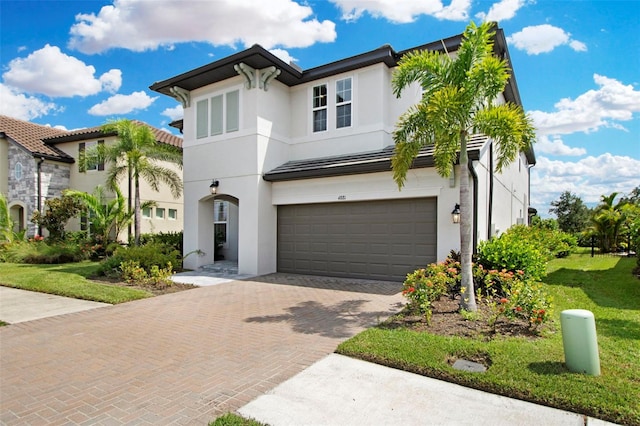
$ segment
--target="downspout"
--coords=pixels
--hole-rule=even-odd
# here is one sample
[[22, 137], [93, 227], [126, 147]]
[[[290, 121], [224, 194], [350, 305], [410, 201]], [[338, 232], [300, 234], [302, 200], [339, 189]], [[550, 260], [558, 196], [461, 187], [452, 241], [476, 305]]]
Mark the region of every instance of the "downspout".
[[493, 145], [493, 141], [491, 141], [489, 147], [489, 171], [490, 175], [489, 184], [488, 214], [487, 229], [487, 239], [490, 239], [492, 236], [492, 209], [493, 203], [494, 181], [494, 168]]
[[[36, 163], [37, 167], [37, 208], [38, 212], [42, 214], [42, 180], [41, 176], [42, 168], [42, 163], [44, 162], [44, 158], [40, 157]], [[38, 236], [42, 236], [42, 227], [40, 223], [38, 223], [37, 232]]]
[[473, 254], [477, 254], [477, 235], [478, 213], [478, 176], [473, 166], [472, 160], [469, 158], [468, 164], [468, 168], [471, 174], [473, 182]]

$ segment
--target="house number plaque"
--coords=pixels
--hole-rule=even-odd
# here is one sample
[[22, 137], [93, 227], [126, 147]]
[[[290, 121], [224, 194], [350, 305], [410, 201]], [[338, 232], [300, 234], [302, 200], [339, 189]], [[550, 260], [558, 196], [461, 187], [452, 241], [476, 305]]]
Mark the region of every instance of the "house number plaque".
[[346, 200], [346, 196], [344, 195], [339, 195], [338, 198], [338, 200]]

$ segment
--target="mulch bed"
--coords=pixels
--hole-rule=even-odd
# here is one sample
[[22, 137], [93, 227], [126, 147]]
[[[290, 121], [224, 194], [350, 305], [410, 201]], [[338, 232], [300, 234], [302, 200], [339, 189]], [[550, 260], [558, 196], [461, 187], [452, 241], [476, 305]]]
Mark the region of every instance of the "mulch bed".
[[117, 278], [113, 278], [101, 276], [99, 277], [92, 277], [90, 280], [97, 283], [130, 288], [144, 290], [149, 292], [156, 296], [178, 292], [195, 288], [198, 287], [192, 284], [176, 283], [163, 287], [150, 286], [145, 286], [130, 284]]
[[443, 297], [433, 305], [431, 324], [427, 324], [424, 316], [410, 312], [410, 310], [406, 308], [399, 314], [389, 319], [383, 327], [390, 328], [406, 328], [416, 331], [421, 331], [444, 336], [455, 336], [475, 338], [481, 338], [487, 340], [500, 336], [509, 337], [523, 337], [534, 339], [539, 337], [538, 332], [529, 328], [529, 324], [522, 320], [509, 321], [503, 318], [498, 319], [494, 328], [487, 323], [490, 316], [490, 309], [486, 304], [479, 302], [476, 318], [472, 320], [465, 319], [460, 312], [459, 298]]

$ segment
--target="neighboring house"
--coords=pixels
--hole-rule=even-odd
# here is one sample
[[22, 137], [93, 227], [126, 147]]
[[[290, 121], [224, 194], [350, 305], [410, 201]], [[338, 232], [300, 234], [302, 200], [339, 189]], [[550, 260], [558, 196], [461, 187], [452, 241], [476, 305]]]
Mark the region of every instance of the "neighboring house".
[[[18, 229], [27, 229], [27, 235], [31, 236], [39, 232], [36, 226], [30, 222], [34, 211], [43, 209], [47, 199], [61, 196], [63, 190], [70, 188], [91, 193], [97, 185], [105, 185], [106, 175], [104, 164], [99, 164], [83, 169], [77, 160], [82, 152], [99, 143], [110, 143], [118, 136], [114, 133], [104, 133], [97, 127], [68, 131], [64, 131], [0, 115], [0, 191], [6, 194], [11, 213]], [[143, 211], [142, 233], [167, 232], [181, 231], [183, 227], [183, 198], [174, 199], [167, 187], [162, 187], [158, 193], [152, 190], [146, 182], [141, 182], [141, 201], [153, 200], [157, 203], [156, 207]], [[156, 136], [158, 142], [181, 147], [182, 139], [164, 131], [149, 126]], [[70, 219], [67, 229], [71, 231], [85, 230], [89, 226], [86, 218]], [[124, 196], [128, 198], [128, 185], [124, 181], [120, 186]], [[118, 236], [121, 241], [127, 241], [126, 229]], [[180, 175], [183, 170], [175, 169]]]
[[[404, 188], [399, 191], [392, 177], [390, 162], [394, 145], [392, 133], [399, 116], [420, 99], [421, 89], [416, 85], [397, 100], [391, 89], [392, 74], [400, 58], [409, 50], [424, 49], [455, 53], [461, 43], [460, 35], [397, 53], [387, 45], [366, 53], [304, 71], [277, 58], [259, 45], [188, 72], [154, 84], [149, 88], [180, 100], [183, 105], [185, 215], [184, 252], [200, 249], [205, 256], [186, 258], [185, 267], [195, 268], [214, 261], [214, 236], [224, 232], [225, 259], [237, 260], [240, 274], [263, 274], [275, 271], [361, 278], [402, 280], [408, 272], [445, 258], [452, 249], [459, 250], [459, 225], [452, 222], [452, 212], [459, 201], [459, 166], [450, 179], [441, 178], [433, 168], [432, 149], [425, 148], [415, 161]], [[524, 152], [501, 174], [493, 173], [494, 146], [486, 137], [475, 137], [468, 143], [474, 200], [474, 240], [484, 240], [518, 223], [526, 223], [529, 204], [529, 168], [536, 162], [533, 151]], [[521, 104], [514, 75], [499, 100]], [[504, 32], [498, 28], [494, 42], [496, 54], [509, 60]]]

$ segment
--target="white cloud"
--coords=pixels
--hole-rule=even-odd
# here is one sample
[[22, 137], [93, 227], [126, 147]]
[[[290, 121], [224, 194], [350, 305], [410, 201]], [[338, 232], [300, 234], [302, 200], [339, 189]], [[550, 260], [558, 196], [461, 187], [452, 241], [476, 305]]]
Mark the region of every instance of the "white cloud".
[[539, 111], [531, 111], [530, 114], [539, 135], [552, 134], [568, 134], [576, 132], [590, 132], [595, 131], [602, 127], [611, 127], [625, 130], [617, 121], [627, 121], [632, 119], [634, 113], [640, 112], [640, 91], [634, 89], [633, 85], [625, 85], [614, 79], [594, 73], [594, 82], [600, 87], [596, 90], [590, 90], [579, 96], [574, 100], [567, 98], [561, 100], [555, 104], [556, 111], [551, 113]]
[[452, 0], [448, 6], [444, 6], [441, 0], [425, 0], [421, 1], [409, 0], [331, 0], [341, 11], [342, 15], [342, 19], [349, 21], [357, 21], [365, 12], [376, 18], [384, 18], [395, 23], [408, 23], [413, 22], [419, 15], [426, 15], [435, 17], [439, 19], [446, 20], [462, 21], [468, 19], [471, 2], [470, 0]]
[[50, 112], [61, 110], [53, 103], [45, 102], [33, 96], [28, 96], [22, 93], [17, 92], [4, 84], [0, 83], [0, 114], [7, 115], [19, 119], [28, 121], [35, 118], [46, 115]]
[[183, 118], [184, 115], [184, 111], [182, 106], [181, 105], [177, 105], [176, 107], [170, 108], [165, 109], [161, 114], [162, 115], [166, 116], [172, 121], [174, 121]]
[[586, 149], [582, 148], [573, 148], [566, 145], [564, 143], [559, 137], [555, 137], [552, 141], [548, 136], [540, 136], [537, 141], [534, 148], [537, 153], [548, 154], [558, 156], [581, 156], [586, 154]]
[[122, 72], [118, 69], [113, 69], [108, 72], [102, 75], [99, 79], [102, 85], [103, 90], [107, 91], [111, 93], [116, 93], [121, 86], [122, 82]]
[[194, 41], [205, 42], [215, 45], [234, 45], [239, 42], [246, 47], [257, 43], [268, 49], [275, 46], [292, 47], [307, 47], [317, 42], [332, 42], [336, 39], [335, 23], [327, 20], [321, 22], [314, 18], [311, 7], [289, 0], [272, 0], [266, 4], [261, 0], [244, 0], [192, 1], [187, 4], [177, 1], [115, 0], [113, 5], [104, 6], [98, 14], [78, 14], [71, 30], [70, 47], [85, 53], [97, 53], [113, 48], [123, 48], [135, 51], [153, 50], [161, 46], [172, 48], [175, 43]]
[[126, 114], [136, 110], [140, 110], [145, 109], [153, 103], [158, 97], [149, 97], [144, 91], [138, 91], [128, 95], [117, 94], [94, 106], [89, 109], [88, 113], [92, 115], [103, 116], [109, 115]]
[[270, 52], [271, 53], [282, 60], [287, 64], [298, 61], [297, 60], [297, 59], [291, 56], [288, 51], [287, 51], [283, 49], [271, 49]]
[[487, 22], [493, 21], [498, 22], [504, 21], [513, 18], [516, 14], [517, 11], [525, 5], [525, 0], [501, 0], [491, 6], [488, 13], [481, 12], [475, 16]]
[[552, 160], [545, 157], [539, 157], [531, 175], [531, 203], [538, 211], [541, 216], [547, 216], [551, 201], [557, 200], [562, 192], [570, 191], [578, 196], [586, 203], [598, 203], [601, 195], [607, 195], [613, 192], [628, 193], [637, 186], [640, 179], [640, 160], [625, 156], [617, 156], [606, 153], [597, 157], [589, 156], [574, 162], [568, 162]]
[[568, 45], [576, 51], [583, 52], [587, 50], [587, 46], [583, 43], [579, 41], [571, 39], [571, 34], [566, 32], [563, 29], [547, 24], [525, 27], [519, 32], [515, 33], [507, 38], [508, 42], [518, 49], [526, 51], [529, 55], [536, 55], [542, 53], [547, 53], [562, 45]]
[[112, 69], [98, 78], [94, 77], [96, 71], [93, 66], [88, 65], [74, 57], [62, 53], [59, 47], [46, 44], [42, 49], [34, 51], [25, 58], [15, 58], [9, 62], [8, 69], [3, 75], [4, 83], [29, 93], [38, 93], [53, 97], [65, 97], [93, 95], [105, 89], [111, 91], [120, 87], [121, 81], [121, 70]]

